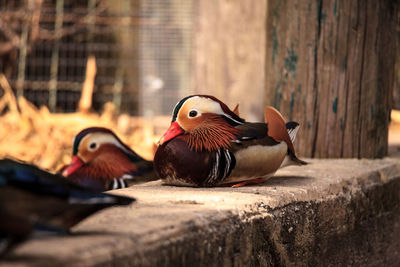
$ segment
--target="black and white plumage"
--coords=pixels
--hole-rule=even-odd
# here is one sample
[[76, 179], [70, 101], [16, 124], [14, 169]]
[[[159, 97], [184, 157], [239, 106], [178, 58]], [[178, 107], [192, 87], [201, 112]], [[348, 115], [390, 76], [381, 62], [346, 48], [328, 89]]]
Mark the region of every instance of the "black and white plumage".
[[211, 186], [218, 183], [222, 182], [231, 172], [234, 168], [236, 163], [234, 155], [227, 149], [221, 149], [214, 152], [214, 159], [212, 162], [212, 167], [206, 179], [203, 184], [205, 186]]

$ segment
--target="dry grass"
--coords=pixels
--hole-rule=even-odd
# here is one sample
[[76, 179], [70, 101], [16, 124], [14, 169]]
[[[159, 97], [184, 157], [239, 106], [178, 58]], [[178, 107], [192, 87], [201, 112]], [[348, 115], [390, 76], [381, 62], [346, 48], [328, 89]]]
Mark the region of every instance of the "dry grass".
[[81, 130], [87, 127], [96, 126], [106, 127], [111, 129], [129, 146], [139, 154], [147, 159], [152, 159], [156, 148], [155, 144], [158, 140], [162, 132], [167, 128], [170, 118], [166, 117], [161, 117], [150, 120], [126, 115], [119, 115], [115, 114], [115, 107], [110, 103], [106, 104], [101, 114], [84, 112], [80, 112], [64, 114], [53, 114], [45, 107], [37, 108], [23, 97], [16, 100], [16, 99], [4, 75], [0, 75], [0, 83], [4, 93], [0, 101], [0, 123], [0, 158], [11, 157], [31, 163], [54, 172], [64, 164], [69, 163], [72, 151], [72, 141], [74, 136]]

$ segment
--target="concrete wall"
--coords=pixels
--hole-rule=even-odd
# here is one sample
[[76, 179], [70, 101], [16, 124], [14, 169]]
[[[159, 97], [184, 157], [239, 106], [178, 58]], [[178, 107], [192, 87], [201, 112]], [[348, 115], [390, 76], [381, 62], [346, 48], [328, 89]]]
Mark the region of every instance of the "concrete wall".
[[350, 160], [312, 160], [310, 165], [303, 167], [290, 167], [279, 171], [276, 176], [261, 185], [234, 189], [229, 187], [209, 188], [191, 188], [164, 186], [158, 181], [144, 184], [113, 192], [120, 194], [136, 196], [138, 202], [129, 207], [113, 208], [101, 212], [91, 217], [72, 229], [72, 236], [58, 236], [35, 237], [19, 247], [10, 255], [0, 261], [0, 265], [39, 266], [237, 266], [337, 266], [341, 265], [370, 266], [400, 266], [400, 160], [395, 159], [373, 160]]

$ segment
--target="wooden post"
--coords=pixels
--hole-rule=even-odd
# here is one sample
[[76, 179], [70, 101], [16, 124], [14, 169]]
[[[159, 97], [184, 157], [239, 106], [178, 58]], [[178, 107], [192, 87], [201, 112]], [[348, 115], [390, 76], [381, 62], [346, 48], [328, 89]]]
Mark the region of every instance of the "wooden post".
[[228, 104], [232, 108], [240, 102], [240, 115], [251, 121], [262, 120], [263, 108], [264, 81], [265, 43], [266, 0], [231, 1], [227, 0], [204, 0], [196, 2], [196, 14], [194, 26], [193, 72], [193, 83], [196, 93], [211, 94], [216, 96]]
[[395, 74], [393, 90], [393, 108], [396, 109], [400, 109], [400, 12], [399, 7], [397, 14], [397, 22], [398, 22], [397, 26], [397, 30], [396, 34], [394, 38], [396, 39], [396, 45], [395, 49], [396, 53], [395, 58]]
[[56, 0], [56, 7], [55, 30], [55, 36], [54, 45], [51, 58], [50, 74], [49, 89], [49, 107], [50, 111], [55, 112], [56, 108], [57, 96], [57, 85], [58, 77], [59, 57], [59, 53], [61, 38], [61, 32], [63, 25], [64, 4], [64, 0]]
[[19, 58], [18, 67], [18, 71], [16, 87], [17, 98], [22, 97], [24, 93], [24, 83], [25, 79], [26, 61], [27, 54], [28, 38], [28, 30], [29, 26], [27, 22], [24, 22], [24, 24], [22, 28], [21, 37]]
[[88, 113], [90, 110], [92, 106], [92, 101], [94, 88], [96, 73], [97, 72], [96, 59], [94, 55], [90, 55], [87, 61], [85, 77], [85, 80], [82, 87], [81, 97], [78, 106], [78, 110], [83, 113]]
[[88, 49], [90, 54], [93, 54], [93, 49], [94, 33], [96, 18], [95, 12], [96, 10], [96, 1], [94, 0], [88, 0], [88, 8], [87, 6], [88, 12]]
[[113, 57], [118, 63], [111, 68], [114, 72], [114, 83], [112, 87], [112, 100], [117, 112], [128, 112], [137, 113], [138, 109], [137, 104], [133, 99], [137, 98], [139, 83], [139, 69], [137, 66], [139, 63], [139, 53], [138, 49], [139, 41], [139, 28], [133, 14], [138, 11], [138, 7], [142, 1], [118, 0], [113, 1], [108, 1], [104, 2], [110, 12], [119, 15], [115, 17], [116, 21], [115, 28], [113, 32], [113, 37], [118, 48], [113, 51]]
[[287, 119], [298, 121], [302, 127], [294, 144], [299, 155], [309, 157], [361, 157], [373, 158], [387, 155], [388, 124], [389, 120], [394, 72], [396, 14], [399, 4], [389, 0], [376, 1], [370, 0], [321, 0], [317, 1], [289, 0], [268, 0], [267, 17], [266, 87], [265, 102], [278, 108]]
[[[125, 53], [119, 53], [119, 63], [116, 68], [115, 75], [115, 82], [113, 86], [113, 102], [116, 108], [117, 112], [119, 112], [121, 108], [122, 100], [122, 93], [124, 85], [124, 78], [127, 73], [128, 69], [126, 62], [126, 57]], [[120, 45], [124, 48], [128, 47], [129, 42], [132, 41], [130, 25], [131, 25], [131, 10], [130, 1], [126, 0], [121, 0], [120, 5], [121, 3], [121, 8], [120, 12], [121, 12], [120, 26], [121, 28], [119, 34]]]

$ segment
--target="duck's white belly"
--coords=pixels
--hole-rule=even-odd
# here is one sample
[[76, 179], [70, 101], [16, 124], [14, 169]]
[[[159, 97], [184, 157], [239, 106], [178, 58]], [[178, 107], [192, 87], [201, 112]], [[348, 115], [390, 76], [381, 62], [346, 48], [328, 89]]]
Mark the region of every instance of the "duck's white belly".
[[256, 145], [237, 151], [234, 155], [236, 159], [236, 165], [230, 176], [225, 179], [222, 183], [229, 183], [242, 181], [249, 180], [257, 178], [270, 178], [277, 170], [280, 166], [286, 155], [287, 151], [287, 145], [284, 141], [278, 144], [273, 146], [268, 146]]

